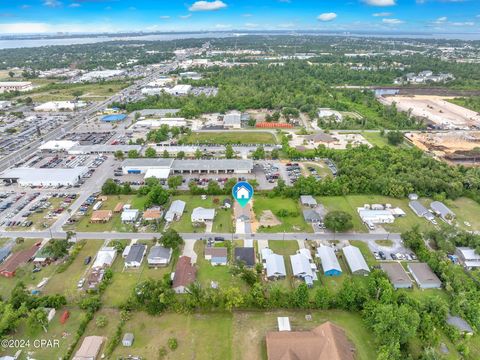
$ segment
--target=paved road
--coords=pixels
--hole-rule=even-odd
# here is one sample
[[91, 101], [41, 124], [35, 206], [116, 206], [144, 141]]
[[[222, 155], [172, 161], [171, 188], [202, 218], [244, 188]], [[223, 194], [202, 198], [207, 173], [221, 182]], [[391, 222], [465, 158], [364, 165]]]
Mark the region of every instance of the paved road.
[[[354, 240], [369, 241], [389, 239], [395, 241], [400, 240], [400, 233], [381, 234], [359, 233], [339, 233], [335, 234], [331, 233], [314, 234], [310, 233], [267, 233], [245, 234], [219, 233], [203, 234], [205, 233], [181, 233], [180, 235], [186, 240], [195, 240], [204, 239], [208, 237], [223, 237], [227, 240], [241, 240], [245, 239], [264, 240], [337, 240]], [[107, 232], [80, 232], [76, 233], [77, 239], [150, 239], [154, 237], [159, 237], [161, 233], [129, 233]], [[0, 237], [47, 238], [51, 236], [55, 238], [66, 238], [66, 231], [46, 231], [20, 231], [10, 232], [4, 231], [0, 232]]]

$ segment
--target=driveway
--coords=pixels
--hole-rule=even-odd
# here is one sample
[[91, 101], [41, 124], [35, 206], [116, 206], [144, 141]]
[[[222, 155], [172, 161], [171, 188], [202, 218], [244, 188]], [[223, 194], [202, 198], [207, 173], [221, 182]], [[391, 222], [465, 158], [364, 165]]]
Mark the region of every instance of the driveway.
[[182, 256], [187, 256], [191, 258], [192, 265], [193, 264], [195, 264], [197, 259], [197, 255], [195, 251], [194, 252], [194, 247], [196, 240], [192, 240], [194, 241], [185, 241], [182, 253]]

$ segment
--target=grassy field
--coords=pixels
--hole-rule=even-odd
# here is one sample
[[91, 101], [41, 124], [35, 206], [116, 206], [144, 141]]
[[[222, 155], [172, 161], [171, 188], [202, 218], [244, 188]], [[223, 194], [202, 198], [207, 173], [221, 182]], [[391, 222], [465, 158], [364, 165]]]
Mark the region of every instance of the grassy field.
[[85, 84], [51, 84], [37, 88], [27, 94], [23, 94], [19, 97], [24, 97], [28, 96], [32, 98], [34, 102], [63, 101], [74, 100], [76, 95], [80, 94], [79, 99], [85, 101], [102, 101], [128, 86], [130, 84], [125, 81], [110, 81], [112, 82]]
[[280, 218], [276, 217], [283, 223], [279, 225], [270, 227], [259, 227], [258, 231], [261, 232], [271, 233], [284, 232], [313, 232], [312, 227], [308, 224], [304, 220], [299, 201], [291, 199], [283, 198], [270, 198], [259, 195], [255, 197], [253, 207], [257, 221], [259, 221], [263, 211], [270, 209], [275, 216], [279, 210], [286, 210], [290, 212], [290, 215]]
[[[448, 200], [444, 203], [455, 213], [457, 217], [457, 221], [460, 227], [466, 230], [480, 231], [480, 204], [468, 198], [459, 198], [455, 200]], [[464, 222], [468, 222], [471, 226], [469, 227], [464, 224]]]
[[297, 241], [293, 241], [288, 240], [284, 241], [269, 241], [268, 247], [275, 253], [281, 255], [294, 255], [298, 249], [298, 245]]
[[55, 274], [44, 288], [44, 292], [47, 294], [64, 294], [70, 302], [75, 299], [82, 293], [77, 288], [77, 281], [85, 277], [87, 270], [91, 267], [88, 265], [84, 265], [84, 261], [87, 256], [91, 256], [92, 260], [104, 242], [103, 240], [87, 240], [84, 246], [70, 266], [64, 272]]
[[312, 321], [305, 320], [305, 316], [307, 312], [297, 311], [288, 311], [261, 313], [253, 312], [235, 312], [233, 319], [233, 336], [235, 340], [233, 345], [234, 353], [233, 359], [267, 359], [265, 338], [267, 331], [278, 331], [277, 316], [288, 316], [290, 320], [292, 331], [302, 331], [309, 330], [321, 324], [326, 321], [331, 321], [344, 329], [348, 337], [354, 344], [356, 348], [356, 359], [361, 360], [368, 360], [376, 358], [374, 340], [372, 335], [364, 326], [359, 314], [330, 310], [332, 311], [307, 311], [312, 316]]
[[[123, 224], [121, 221], [120, 214], [114, 214], [111, 220], [106, 223], [91, 223], [90, 220], [93, 210], [91, 206], [86, 214], [73, 226], [78, 232], [102, 232], [107, 231], [126, 232], [130, 232], [133, 230], [133, 226], [129, 224]], [[146, 198], [133, 195], [112, 195], [107, 197], [107, 199], [103, 204], [100, 210], [113, 210], [117, 203], [131, 204], [132, 208], [143, 211]], [[69, 229], [69, 225], [64, 228]]]
[[386, 136], [382, 136], [379, 132], [362, 132], [361, 134], [368, 142], [374, 146], [384, 147], [385, 146], [393, 146], [389, 144], [387, 139]]
[[[172, 223], [170, 227], [181, 233], [205, 232], [205, 227], [194, 227], [191, 221], [191, 214], [194, 208], [198, 207], [211, 208], [215, 208], [216, 212], [212, 232], [232, 233], [234, 231], [232, 215], [232, 209], [221, 209], [222, 203], [226, 196], [208, 196], [206, 200], [202, 200], [201, 196], [180, 195], [172, 198], [172, 201], [179, 199], [186, 202], [185, 210], [180, 220]], [[218, 202], [213, 201], [218, 198]]]
[[[24, 350], [19, 358], [21, 360], [26, 360], [29, 353], [30, 358], [41, 359], [56, 359], [61, 358], [66, 352], [69, 346], [72, 342], [80, 321], [81, 321], [84, 315], [83, 311], [75, 307], [73, 308], [68, 308], [70, 315], [67, 321], [62, 325], [59, 320], [65, 309], [61, 309], [57, 310], [56, 314], [49, 324], [46, 334], [43, 329], [27, 327], [26, 320], [21, 320], [19, 324], [18, 329], [12, 338], [22, 340], [30, 340], [30, 347]], [[59, 347], [33, 347], [34, 341], [39, 339], [52, 340], [59, 340]]]
[[399, 207], [406, 213], [405, 217], [397, 218], [393, 224], [386, 224], [382, 225], [387, 231], [394, 232], [402, 232], [410, 229], [415, 225], [419, 225], [421, 230], [427, 230], [432, 229], [432, 224], [424, 219], [417, 216], [408, 206], [409, 199], [398, 199], [384, 196], [374, 195], [350, 195], [341, 197], [336, 196], [330, 197], [317, 197], [317, 201], [325, 206], [328, 211], [340, 210], [348, 213], [352, 216], [353, 230], [359, 232], [367, 232], [367, 228], [362, 222], [357, 212], [357, 207], [361, 207], [365, 204], [371, 204], [375, 203], [380, 204], [390, 204], [394, 207]]
[[273, 134], [266, 132], [229, 131], [224, 132], [212, 132], [192, 133], [186, 136], [181, 139], [182, 143], [187, 144], [276, 144], [276, 139]]

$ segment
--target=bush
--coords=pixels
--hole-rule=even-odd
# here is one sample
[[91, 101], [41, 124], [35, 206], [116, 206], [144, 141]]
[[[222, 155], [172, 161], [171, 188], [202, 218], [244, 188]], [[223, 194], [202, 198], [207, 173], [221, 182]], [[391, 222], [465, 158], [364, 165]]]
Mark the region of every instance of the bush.
[[172, 351], [177, 349], [178, 345], [178, 342], [176, 338], [169, 338], [168, 341], [168, 346]]

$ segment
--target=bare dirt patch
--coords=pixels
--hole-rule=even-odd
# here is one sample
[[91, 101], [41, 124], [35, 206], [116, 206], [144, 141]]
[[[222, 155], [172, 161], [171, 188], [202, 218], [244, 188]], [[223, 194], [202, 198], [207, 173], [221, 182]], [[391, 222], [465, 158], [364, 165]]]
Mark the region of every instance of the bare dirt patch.
[[271, 227], [281, 225], [282, 223], [273, 213], [271, 210], [264, 210], [261, 215], [259, 220], [260, 226], [267, 227]]

